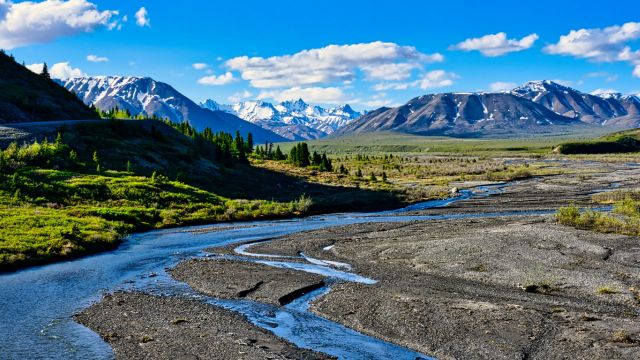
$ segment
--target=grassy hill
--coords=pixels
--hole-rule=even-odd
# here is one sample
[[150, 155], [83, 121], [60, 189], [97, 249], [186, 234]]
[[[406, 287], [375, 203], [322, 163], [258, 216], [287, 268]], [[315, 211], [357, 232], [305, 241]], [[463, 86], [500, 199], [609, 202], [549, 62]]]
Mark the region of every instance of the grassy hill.
[[593, 154], [616, 153], [623, 153], [640, 152], [640, 129], [633, 129], [606, 135], [590, 141], [571, 142], [563, 143], [555, 148], [553, 152], [564, 154]]
[[14, 143], [0, 152], [0, 271], [53, 261], [116, 247], [125, 234], [149, 229], [226, 221], [287, 217], [336, 210], [348, 210], [399, 206], [400, 202], [391, 192], [318, 184], [286, 173], [252, 166], [247, 163], [238, 162], [225, 167], [211, 157], [213, 143], [201, 143], [165, 124], [154, 120], [135, 121], [106, 121], [68, 124], [58, 129], [60, 137], [20, 146]]
[[50, 79], [32, 72], [20, 64], [16, 63], [14, 59], [4, 53], [0, 52], [0, 124], [7, 123], [59, 120], [93, 119], [97, 118], [97, 114], [86, 106], [74, 95]]

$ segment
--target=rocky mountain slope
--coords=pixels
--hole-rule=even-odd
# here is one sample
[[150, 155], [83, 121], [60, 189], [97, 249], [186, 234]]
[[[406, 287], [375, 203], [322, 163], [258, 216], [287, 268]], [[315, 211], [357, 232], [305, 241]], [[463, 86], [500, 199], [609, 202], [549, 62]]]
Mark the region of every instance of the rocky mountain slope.
[[187, 121], [199, 130], [209, 127], [214, 131], [223, 131], [233, 133], [238, 130], [244, 135], [251, 132], [257, 142], [270, 141], [285, 141], [286, 139], [266, 129], [243, 120], [232, 114], [222, 111], [214, 111], [202, 108], [169, 85], [147, 77], [98, 76], [94, 77], [71, 78], [63, 81], [64, 87], [75, 94], [86, 104], [92, 104], [102, 110], [109, 110], [116, 107], [127, 110], [133, 115], [143, 114], [149, 116], [156, 116], [178, 122]]
[[406, 104], [395, 108], [380, 108], [337, 130], [338, 135], [385, 131], [430, 135], [476, 136], [485, 135], [507, 135], [549, 133], [569, 129], [566, 127], [598, 127], [627, 128], [640, 127], [640, 98], [631, 95], [611, 94], [592, 95], [549, 81], [537, 81], [528, 83], [509, 92], [491, 93], [447, 93], [426, 95], [413, 99]]
[[347, 134], [388, 131], [427, 135], [466, 135], [490, 133], [499, 134], [536, 131], [546, 131], [555, 126], [580, 125], [580, 121], [557, 114], [541, 105], [515, 95], [503, 93], [446, 93], [426, 95], [413, 99], [406, 104], [395, 108], [382, 108], [367, 114], [356, 121], [338, 130], [337, 134]]
[[511, 91], [514, 95], [526, 98], [547, 108], [561, 115], [572, 118], [576, 118], [583, 122], [588, 124], [631, 127], [640, 125], [640, 99], [633, 95], [624, 95], [617, 93], [606, 93], [595, 95], [584, 93], [569, 87], [550, 81], [534, 81], [526, 84]]
[[97, 114], [62, 87], [53, 81], [43, 76], [34, 73], [20, 64], [16, 63], [14, 59], [0, 51], [0, 123], [34, 122], [39, 121], [62, 120], [95, 119]]
[[338, 129], [346, 125], [362, 115], [361, 113], [354, 110], [347, 104], [333, 108], [325, 108], [307, 104], [301, 99], [285, 101], [275, 105], [264, 101], [245, 101], [230, 105], [219, 104], [213, 100], [208, 100], [200, 104], [204, 108], [223, 111], [233, 114], [245, 120], [261, 126], [289, 139], [294, 140], [317, 139], [333, 133]]

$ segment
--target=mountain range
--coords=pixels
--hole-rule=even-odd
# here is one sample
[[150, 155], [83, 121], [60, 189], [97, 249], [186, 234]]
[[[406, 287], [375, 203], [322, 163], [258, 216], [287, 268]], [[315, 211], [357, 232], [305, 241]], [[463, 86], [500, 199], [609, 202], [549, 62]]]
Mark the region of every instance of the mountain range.
[[275, 105], [271, 103], [259, 100], [238, 102], [232, 105], [223, 105], [209, 99], [199, 104], [206, 109], [225, 111], [276, 133], [291, 140], [303, 140], [316, 139], [327, 136], [361, 116], [362, 113], [355, 111], [347, 104], [332, 108], [325, 108], [305, 103], [302, 99], [285, 101]]
[[339, 129], [335, 134], [340, 135], [387, 131], [426, 135], [450, 135], [454, 136], [489, 135], [501, 135], [554, 132], [562, 128], [573, 127], [598, 127], [627, 128], [640, 127], [640, 101], [639, 97], [617, 94], [603, 94], [595, 95], [587, 94], [552, 81], [533, 81], [507, 92], [485, 93], [447, 93], [424, 95], [413, 99], [401, 106], [393, 108], [381, 108], [364, 115], [357, 120]]
[[198, 105], [167, 84], [143, 77], [111, 77], [74, 78], [64, 81], [63, 85], [87, 104], [92, 104], [105, 111], [116, 107], [129, 110], [133, 114], [155, 115], [177, 121], [187, 121], [199, 129], [209, 126], [215, 131], [252, 133], [257, 142], [317, 139], [321, 137], [385, 131], [427, 135], [471, 136], [496, 136], [571, 131], [576, 127], [622, 129], [640, 127], [640, 100], [637, 96], [614, 93], [588, 94], [552, 81], [532, 81], [507, 92], [450, 93], [428, 94], [413, 99], [399, 107], [378, 109], [363, 114], [346, 105], [330, 108], [311, 105], [300, 99], [275, 104], [260, 100], [244, 101], [229, 105], [207, 100]]
[[266, 129], [243, 120], [236, 116], [224, 111], [214, 111], [202, 108], [172, 87], [165, 83], [146, 77], [97, 76], [66, 79], [62, 83], [65, 88], [76, 95], [86, 104], [92, 104], [99, 109], [106, 111], [117, 107], [123, 110], [127, 110], [134, 115], [140, 114], [169, 119], [176, 122], [187, 121], [198, 130], [202, 130], [207, 127], [211, 128], [214, 132], [221, 131], [232, 133], [239, 130], [244, 136], [251, 132], [255, 141], [260, 142], [268, 141], [275, 142], [288, 140]]

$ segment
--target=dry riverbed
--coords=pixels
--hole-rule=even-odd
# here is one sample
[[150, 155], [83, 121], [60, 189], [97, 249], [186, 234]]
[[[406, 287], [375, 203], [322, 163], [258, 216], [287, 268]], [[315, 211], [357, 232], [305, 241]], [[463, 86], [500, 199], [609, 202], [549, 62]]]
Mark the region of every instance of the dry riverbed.
[[[393, 223], [358, 224], [297, 234], [254, 245], [250, 252], [296, 256], [302, 252], [314, 258], [351, 264], [355, 273], [378, 280], [374, 286], [343, 282], [332, 286], [332, 291], [315, 301], [311, 310], [320, 315], [370, 335], [443, 359], [640, 359], [640, 238], [594, 233], [557, 225], [552, 214], [504, 215], [499, 217]], [[184, 354], [207, 358], [315, 357], [319, 355], [298, 349], [251, 325], [238, 315], [191, 300], [134, 294], [115, 293], [79, 315], [79, 320], [102, 335], [114, 347], [117, 358], [175, 358]], [[519, 181], [499, 195], [459, 202], [449, 207], [418, 212], [425, 215], [476, 213], [502, 213], [512, 211], [551, 210], [574, 203], [588, 205], [591, 194], [612, 186], [631, 187], [639, 185], [640, 172], [620, 165], [609, 165], [597, 171]], [[170, 273], [173, 277], [188, 284], [197, 291], [219, 298], [244, 298], [280, 305], [307, 287], [321, 286], [323, 280], [320, 276], [243, 262], [216, 259], [185, 261]]]

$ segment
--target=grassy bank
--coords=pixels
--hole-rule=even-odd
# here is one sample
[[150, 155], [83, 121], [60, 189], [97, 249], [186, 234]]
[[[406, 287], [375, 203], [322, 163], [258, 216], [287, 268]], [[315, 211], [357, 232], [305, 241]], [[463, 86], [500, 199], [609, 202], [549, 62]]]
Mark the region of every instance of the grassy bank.
[[80, 160], [72, 148], [62, 143], [46, 144], [12, 147], [0, 153], [0, 271], [101, 250], [115, 246], [124, 234], [151, 229], [223, 221], [268, 218], [291, 216], [307, 212], [312, 200], [303, 196], [294, 201], [284, 202], [265, 200], [239, 200], [229, 199], [153, 172], [150, 176], [138, 175], [131, 171], [103, 170], [93, 169], [94, 164]]
[[598, 154], [621, 153], [627, 153], [640, 152], [640, 130], [636, 129], [607, 135], [593, 140], [585, 141], [575, 141], [563, 143], [553, 150], [555, 152], [566, 155], [571, 154]]
[[611, 213], [601, 212], [590, 210], [581, 212], [578, 207], [572, 206], [559, 209], [556, 217], [559, 223], [581, 229], [607, 233], [613, 233], [636, 236], [640, 235], [640, 189], [634, 190], [618, 190], [594, 195], [593, 200], [598, 203], [604, 205], [610, 205], [614, 207]]

